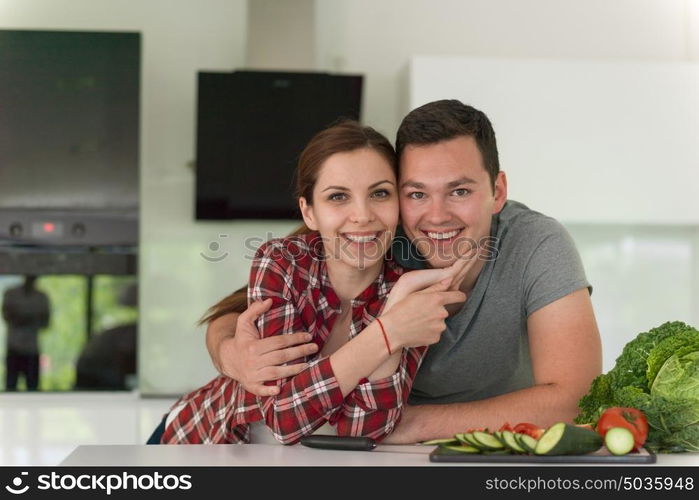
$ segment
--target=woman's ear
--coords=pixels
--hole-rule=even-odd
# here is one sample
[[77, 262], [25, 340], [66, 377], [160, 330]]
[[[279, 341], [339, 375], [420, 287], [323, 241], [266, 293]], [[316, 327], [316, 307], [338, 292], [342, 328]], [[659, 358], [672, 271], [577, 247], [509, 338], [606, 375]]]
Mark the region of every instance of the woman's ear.
[[315, 220], [312, 205], [308, 204], [304, 197], [299, 197], [299, 205], [302, 216], [307, 227], [312, 230], [318, 230]]

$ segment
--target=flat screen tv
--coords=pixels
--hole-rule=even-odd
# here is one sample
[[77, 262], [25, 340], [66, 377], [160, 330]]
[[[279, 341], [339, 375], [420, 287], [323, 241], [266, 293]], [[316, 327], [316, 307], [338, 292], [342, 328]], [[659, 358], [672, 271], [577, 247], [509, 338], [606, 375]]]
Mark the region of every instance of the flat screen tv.
[[225, 219], [298, 219], [299, 214], [293, 191], [295, 166], [302, 149], [313, 135], [338, 120], [344, 118], [359, 120], [362, 94], [362, 75], [336, 75], [320, 73], [299, 73], [252, 71], [225, 72], [199, 72], [198, 77], [196, 170], [196, 220]]

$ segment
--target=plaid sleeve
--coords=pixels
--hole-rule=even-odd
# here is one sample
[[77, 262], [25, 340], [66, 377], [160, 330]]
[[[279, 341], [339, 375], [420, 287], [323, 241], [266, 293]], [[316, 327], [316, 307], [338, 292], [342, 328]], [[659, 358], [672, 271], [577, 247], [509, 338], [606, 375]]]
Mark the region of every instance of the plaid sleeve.
[[[341, 406], [344, 399], [328, 358], [313, 361], [306, 370], [292, 377], [269, 383], [280, 386], [280, 393], [271, 397], [255, 397], [263, 419], [278, 441], [284, 444], [292, 444], [322, 426]], [[312, 308], [311, 303], [301, 300], [299, 286], [304, 282], [303, 273], [307, 272], [300, 260], [269, 244], [258, 250], [252, 268], [248, 290], [249, 300], [264, 300], [270, 297], [273, 301], [272, 308], [257, 320], [258, 330], [263, 338], [308, 330], [301, 319], [305, 308]]]
[[365, 436], [380, 440], [391, 433], [400, 420], [402, 409], [407, 400], [418, 369], [426, 352], [426, 347], [403, 349], [400, 365], [397, 370], [392, 376], [379, 380], [361, 383], [346, 399], [341, 411], [336, 417], [337, 435]]

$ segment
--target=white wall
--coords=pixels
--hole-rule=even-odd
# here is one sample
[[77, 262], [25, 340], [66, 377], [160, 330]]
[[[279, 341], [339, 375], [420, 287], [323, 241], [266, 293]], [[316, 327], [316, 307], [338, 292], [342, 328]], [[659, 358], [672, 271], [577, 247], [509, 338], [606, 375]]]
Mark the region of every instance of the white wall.
[[501, 168], [507, 173], [509, 185], [508, 196], [516, 200], [525, 200], [530, 207], [556, 217], [564, 223], [699, 224], [699, 64], [686, 62], [626, 61], [621, 62], [527, 58], [503, 58], [418, 56], [411, 59], [409, 74], [410, 110], [437, 99], [453, 98], [476, 106], [489, 116], [497, 135]]
[[413, 55], [461, 55], [493, 57], [616, 60], [696, 61], [699, 57], [699, 4], [695, 0], [351, 0], [324, 0], [317, 2], [317, 60], [320, 68], [367, 74], [364, 121], [392, 136], [407, 107], [402, 83], [409, 58]]
[[252, 0], [248, 5], [248, 14], [246, 58], [246, 67], [261, 69], [295, 71], [305, 71], [315, 68], [315, 0]]

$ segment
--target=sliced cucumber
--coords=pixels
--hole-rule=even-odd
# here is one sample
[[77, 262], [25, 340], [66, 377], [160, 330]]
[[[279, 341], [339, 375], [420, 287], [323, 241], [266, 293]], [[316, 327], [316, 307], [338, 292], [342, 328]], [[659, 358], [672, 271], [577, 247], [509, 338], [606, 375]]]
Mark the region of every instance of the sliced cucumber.
[[609, 429], [605, 435], [604, 442], [607, 449], [614, 455], [625, 455], [634, 449], [635, 443], [633, 434], [628, 429], [620, 427], [616, 427]]
[[457, 446], [451, 445], [441, 445], [440, 448], [461, 453], [465, 453], [474, 454], [480, 453], [481, 450], [472, 446], [466, 445]]
[[481, 445], [486, 449], [491, 450], [500, 450], [504, 448], [504, 445], [497, 438], [490, 434], [485, 432], [476, 431], [472, 433], [472, 437], [475, 442]]
[[456, 434], [455, 437], [461, 444], [469, 446], [473, 446], [478, 448], [478, 446], [475, 446], [471, 436], [470, 433], [462, 433], [460, 434]]
[[523, 448], [526, 453], [534, 453], [537, 445], [537, 440], [530, 436], [526, 434], [516, 433], [513, 435], [516, 442]]
[[580, 427], [560, 422], [549, 427], [536, 444], [534, 452], [539, 455], [571, 455], [584, 454], [596, 451], [602, 444], [602, 438], [595, 432], [585, 428]]
[[499, 440], [504, 447], [507, 447], [503, 436], [503, 431], [496, 431], [491, 434], [495, 437], [495, 438]]
[[485, 450], [490, 449], [489, 447], [485, 446], [474, 438], [473, 433], [464, 433], [466, 434], [462, 434], [462, 443], [468, 444], [477, 448], [481, 450]]
[[513, 451], [520, 453], [526, 453], [526, 450], [515, 440], [514, 433], [510, 431], [503, 431], [502, 434], [506, 446]]
[[455, 434], [455, 438], [461, 443], [466, 445], [473, 446], [472, 442], [468, 439], [467, 438], [467, 434], [469, 433], [461, 433], [459, 434]]
[[460, 441], [458, 439], [454, 438], [445, 438], [441, 439], [436, 439], [423, 442], [422, 441], [422, 445], [428, 445], [426, 446], [435, 445], [459, 445]]

